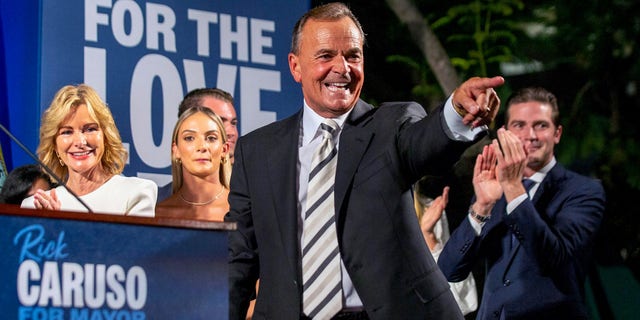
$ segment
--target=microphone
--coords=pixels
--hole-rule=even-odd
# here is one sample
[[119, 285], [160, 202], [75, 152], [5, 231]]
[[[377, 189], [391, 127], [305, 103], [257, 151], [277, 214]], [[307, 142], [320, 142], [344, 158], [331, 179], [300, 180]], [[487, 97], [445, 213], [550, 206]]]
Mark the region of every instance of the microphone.
[[36, 156], [23, 144], [12, 134], [10, 132], [5, 126], [0, 123], [0, 129], [6, 133], [9, 138], [13, 141], [22, 149], [34, 160], [52, 177], [58, 182], [58, 184], [62, 186], [78, 201], [87, 209], [89, 213], [93, 213], [93, 211], [77, 194], [67, 187], [63, 180], [58, 176]]

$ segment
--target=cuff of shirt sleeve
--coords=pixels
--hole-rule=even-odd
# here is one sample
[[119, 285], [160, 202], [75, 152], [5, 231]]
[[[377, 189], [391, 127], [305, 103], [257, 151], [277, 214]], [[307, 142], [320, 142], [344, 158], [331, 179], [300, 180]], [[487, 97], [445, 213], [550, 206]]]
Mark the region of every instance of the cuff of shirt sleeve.
[[509, 214], [514, 211], [517, 206], [518, 206], [528, 197], [526, 193], [524, 193], [511, 201], [511, 202], [507, 204], [506, 211], [507, 214]]
[[480, 234], [482, 230], [482, 226], [486, 223], [480, 223], [469, 214], [467, 216], [470, 222], [471, 226], [474, 230], [476, 234], [476, 235], [480, 235]]
[[443, 113], [444, 113], [445, 122], [449, 130], [445, 130], [448, 136], [453, 140], [467, 142], [472, 141], [481, 133], [488, 129], [487, 125], [474, 128], [470, 126], [465, 125], [462, 121], [462, 117], [459, 113], [455, 111], [453, 104], [453, 95], [450, 95], [445, 104], [444, 109]]
[[431, 253], [435, 261], [437, 262], [440, 255], [442, 251], [444, 246], [443, 245], [441, 242], [438, 242], [433, 250], [430, 250]]

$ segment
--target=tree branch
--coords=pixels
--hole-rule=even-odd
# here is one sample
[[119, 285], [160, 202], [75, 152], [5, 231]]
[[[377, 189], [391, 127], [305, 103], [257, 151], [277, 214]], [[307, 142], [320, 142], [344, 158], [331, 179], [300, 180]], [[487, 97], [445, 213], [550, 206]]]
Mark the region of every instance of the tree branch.
[[438, 82], [446, 95], [451, 94], [460, 83], [457, 73], [441, 43], [430, 27], [427, 25], [426, 20], [419, 12], [411, 0], [386, 0], [386, 2], [401, 22], [407, 25], [412, 37], [420, 49], [428, 64], [432, 70]]

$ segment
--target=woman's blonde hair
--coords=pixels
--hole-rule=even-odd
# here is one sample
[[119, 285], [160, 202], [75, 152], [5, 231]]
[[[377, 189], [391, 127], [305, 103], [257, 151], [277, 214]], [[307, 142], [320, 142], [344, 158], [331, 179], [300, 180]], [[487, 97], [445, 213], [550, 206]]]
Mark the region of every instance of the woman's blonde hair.
[[[228, 142], [223, 123], [219, 116], [210, 109], [203, 106], [197, 106], [186, 109], [180, 116], [175, 125], [172, 136], [172, 144], [177, 145], [179, 133], [179, 129], [186, 119], [197, 113], [203, 113], [215, 122], [222, 138], [222, 145]], [[172, 170], [172, 177], [173, 181], [172, 188], [172, 193], [176, 193], [183, 185], [183, 171], [181, 162], [178, 160], [172, 150], [171, 154]], [[221, 183], [225, 188], [229, 189], [230, 185], [231, 167], [231, 163], [229, 159], [229, 152], [227, 152], [221, 162], [219, 172], [219, 179]]]
[[90, 117], [97, 123], [103, 134], [104, 146], [104, 152], [100, 162], [105, 172], [111, 174], [120, 174], [123, 170], [128, 154], [122, 143], [121, 138], [110, 109], [93, 88], [85, 84], [63, 86], [55, 95], [50, 105], [45, 111], [41, 120], [39, 143], [37, 151], [40, 160], [52, 170], [56, 175], [66, 181], [68, 175], [68, 167], [62, 165], [56, 151], [56, 141], [61, 125], [73, 115], [79, 106], [86, 105]]

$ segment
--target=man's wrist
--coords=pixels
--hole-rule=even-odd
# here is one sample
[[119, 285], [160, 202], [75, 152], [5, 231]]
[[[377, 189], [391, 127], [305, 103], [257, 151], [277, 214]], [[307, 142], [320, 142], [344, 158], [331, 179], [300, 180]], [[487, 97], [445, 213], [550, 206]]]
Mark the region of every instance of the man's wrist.
[[452, 105], [457, 114], [464, 118], [468, 113], [468, 112], [462, 105], [457, 103], [454, 101], [452, 101]]
[[491, 217], [491, 215], [489, 214], [480, 214], [475, 211], [477, 210], [474, 210], [473, 205], [471, 205], [468, 212], [470, 216], [480, 223], [484, 223], [488, 221]]

